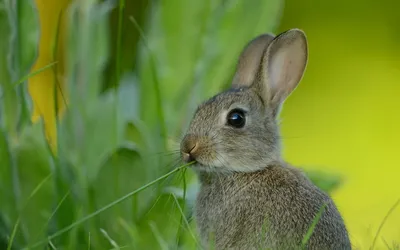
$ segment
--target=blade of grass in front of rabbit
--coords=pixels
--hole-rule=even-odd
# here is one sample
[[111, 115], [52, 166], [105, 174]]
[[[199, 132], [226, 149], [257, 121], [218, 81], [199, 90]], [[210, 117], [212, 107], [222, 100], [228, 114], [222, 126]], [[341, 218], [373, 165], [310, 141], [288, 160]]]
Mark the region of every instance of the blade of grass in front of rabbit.
[[307, 243], [311, 237], [314, 230], [323, 213], [324, 212], [327, 205], [327, 203], [324, 203], [321, 207], [319, 211], [316, 215], [310, 227], [307, 232], [302, 241], [302, 244], [301, 249], [303, 249], [305, 248]]
[[266, 239], [267, 230], [268, 218], [269, 217], [265, 216], [264, 221], [262, 225], [261, 237], [260, 246], [259, 245], [260, 249], [261, 250], [265, 250], [263, 249], [264, 239], [263, 240], [264, 236]]
[[[139, 221], [139, 222], [144, 218], [151, 212], [158, 202], [163, 194], [162, 192], [156, 192], [157, 187], [153, 188], [153, 193], [157, 193], [159, 194], [153, 203], [150, 203], [148, 207], [145, 209], [142, 210], [145, 211], [144, 214], [138, 215], [137, 217], [137, 221]], [[168, 165], [164, 168], [169, 169], [171, 166], [173, 170], [177, 166], [180, 161], [180, 158], [172, 160]], [[166, 178], [160, 182], [159, 186], [165, 186], [172, 181]], [[166, 205], [168, 202], [167, 200]]]
[[[163, 192], [157, 192], [158, 187], [154, 187], [152, 190], [153, 192], [151, 193], [155, 193], [159, 194], [153, 203], [149, 203], [148, 207], [142, 211], [146, 211], [142, 214], [137, 214], [136, 217], [136, 221], [140, 222], [141, 221], [150, 213], [157, 204], [163, 194], [161, 193]], [[179, 158], [175, 158], [177, 159], [174, 159], [169, 163], [165, 166], [165, 169], [173, 169], [178, 166], [179, 160], [180, 162]], [[159, 183], [159, 186], [164, 186], [171, 181], [166, 178]], [[137, 205], [133, 206], [136, 207], [136, 206]]]
[[215, 250], [215, 245], [216, 247], [215, 240], [215, 233], [212, 231], [210, 231], [209, 234], [209, 249], [211, 250]]
[[55, 233], [51, 235], [45, 240], [40, 241], [32, 245], [31, 248], [39, 246], [46, 243], [51, 240], [58, 237], [63, 234], [75, 228], [83, 223], [116, 205], [117, 205], [129, 198], [136, 195], [142, 191], [155, 184], [163, 180], [194, 163], [192, 162], [181, 166], [167, 173], [135, 190], [123, 196], [104, 206], [92, 213], [87, 215], [62, 229]]
[[181, 238], [181, 234], [182, 234], [181, 230], [183, 227], [183, 223], [185, 219], [185, 222], [188, 226], [188, 230], [190, 230], [189, 223], [187, 220], [185, 213], [184, 215], [186, 204], [186, 194], [187, 190], [186, 173], [186, 169], [185, 169], [181, 171], [182, 175], [183, 193], [183, 198], [182, 196], [183, 202], [183, 207], [180, 209], [178, 201], [177, 202], [176, 197], [174, 197], [178, 207], [178, 209], [182, 210], [181, 216], [176, 238], [176, 245], [179, 246]]
[[[173, 197], [178, 208], [179, 212], [180, 212], [184, 222], [185, 222], [185, 224], [189, 233], [193, 239], [197, 247], [198, 243], [197, 240], [195, 236], [190, 227], [190, 225], [186, 218], [186, 217], [183, 210], [182, 209], [179, 203], [178, 199], [177, 199], [175, 194], [172, 194]], [[178, 226], [181, 227], [181, 226], [182, 225]]]

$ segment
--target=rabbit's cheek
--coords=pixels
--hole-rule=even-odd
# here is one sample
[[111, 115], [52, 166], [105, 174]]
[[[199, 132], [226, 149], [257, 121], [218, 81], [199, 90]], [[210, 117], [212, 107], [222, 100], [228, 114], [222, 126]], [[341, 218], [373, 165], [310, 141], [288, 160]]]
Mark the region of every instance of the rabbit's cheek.
[[206, 147], [200, 148], [198, 156], [197, 155], [197, 160], [205, 165], [211, 166], [215, 166], [219, 165], [218, 162], [218, 157], [216, 152], [209, 146], [204, 146]]

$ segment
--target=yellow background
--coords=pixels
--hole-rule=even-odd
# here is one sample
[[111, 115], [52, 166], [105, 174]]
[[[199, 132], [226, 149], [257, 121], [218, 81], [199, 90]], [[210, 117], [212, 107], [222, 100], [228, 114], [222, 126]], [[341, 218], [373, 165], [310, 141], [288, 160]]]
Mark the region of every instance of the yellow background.
[[[395, 1], [340, 1], [287, 0], [280, 31], [294, 27], [301, 28], [306, 32], [309, 42], [309, 62], [304, 78], [294, 93], [285, 104], [282, 114], [282, 135], [284, 139], [284, 150], [287, 160], [296, 165], [309, 169], [317, 169], [339, 174], [344, 177], [344, 184], [332, 195], [344, 217], [351, 235], [352, 243], [361, 249], [369, 249], [383, 218], [400, 197], [400, 167], [398, 155], [400, 147], [400, 88], [399, 31], [400, 25], [399, 4]], [[392, 247], [393, 241], [400, 242], [400, 206], [389, 217], [379, 236], [376, 249], [387, 249], [384, 245], [382, 238]]]

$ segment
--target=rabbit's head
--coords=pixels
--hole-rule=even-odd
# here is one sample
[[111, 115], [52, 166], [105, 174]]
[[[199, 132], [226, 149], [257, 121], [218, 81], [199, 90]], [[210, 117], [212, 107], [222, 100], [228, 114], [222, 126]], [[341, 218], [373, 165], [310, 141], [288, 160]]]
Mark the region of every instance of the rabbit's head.
[[181, 143], [181, 155], [184, 162], [196, 161], [195, 168], [201, 171], [219, 171], [250, 172], [260, 170], [272, 162], [280, 160], [280, 144], [277, 118], [281, 105], [298, 84], [303, 76], [307, 62], [308, 54], [307, 41], [304, 33], [297, 29], [292, 29], [275, 37], [269, 34], [264, 34], [250, 41], [241, 53], [231, 88], [215, 96], [201, 104], [196, 111], [186, 134]]

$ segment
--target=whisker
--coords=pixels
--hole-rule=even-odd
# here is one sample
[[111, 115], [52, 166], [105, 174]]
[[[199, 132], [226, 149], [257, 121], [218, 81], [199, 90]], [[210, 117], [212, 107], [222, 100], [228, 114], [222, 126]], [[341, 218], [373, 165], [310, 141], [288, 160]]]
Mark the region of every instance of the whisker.
[[149, 156], [166, 156], [176, 154], [180, 152], [179, 150], [170, 150], [172, 151], [161, 152], [146, 154]]
[[[225, 200], [226, 195], [226, 191], [224, 185], [221, 184], [224, 182], [222, 182], [220, 174], [217, 171], [217, 177], [219, 182], [220, 182], [223, 194], [223, 203], [226, 204], [226, 198]], [[221, 160], [220, 160], [219, 156], [223, 157], [222, 156], [222, 155], [217, 152], [216, 157], [219, 162], [220, 162], [223, 167], [225, 166]]]
[[306, 138], [304, 136], [276, 136], [280, 139], [297, 139]]

